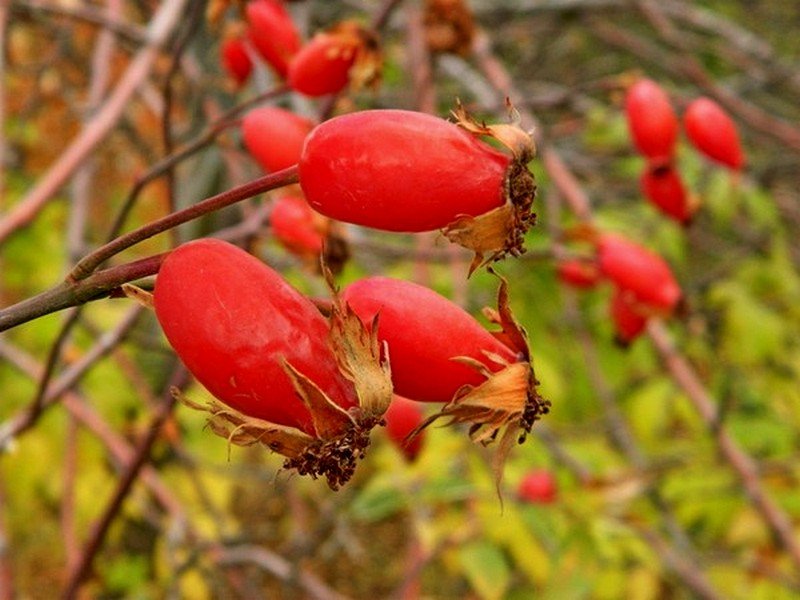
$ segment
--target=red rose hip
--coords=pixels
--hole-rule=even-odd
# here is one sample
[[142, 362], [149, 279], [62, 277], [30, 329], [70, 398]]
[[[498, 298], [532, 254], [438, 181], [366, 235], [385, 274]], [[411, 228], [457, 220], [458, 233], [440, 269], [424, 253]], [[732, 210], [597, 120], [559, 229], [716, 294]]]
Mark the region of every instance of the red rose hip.
[[422, 448], [425, 432], [423, 431], [412, 437], [408, 436], [423, 424], [424, 418], [420, 404], [403, 397], [395, 395], [385, 415], [387, 436], [408, 461], [414, 461], [417, 457]]
[[526, 167], [533, 154], [532, 142], [527, 134], [510, 126], [497, 126], [501, 138], [514, 148], [514, 157], [498, 151], [471, 133], [490, 135], [495, 131], [473, 123], [461, 112], [461, 127], [428, 114], [401, 110], [369, 110], [336, 117], [317, 126], [306, 139], [299, 165], [300, 184], [310, 205], [319, 212], [334, 219], [387, 231], [420, 232], [443, 228], [449, 238], [475, 251], [477, 263], [484, 253], [493, 252], [492, 258], [522, 252], [523, 234], [536, 218], [531, 210], [535, 188], [533, 177]]
[[248, 25], [248, 35], [256, 49], [281, 77], [285, 77], [287, 73], [289, 62], [301, 47], [301, 39], [290, 14], [280, 0], [251, 0], [246, 7], [246, 14]]
[[642, 193], [659, 211], [682, 224], [688, 225], [696, 209], [684, 185], [679, 173], [673, 165], [661, 165], [659, 166], [648, 166], [642, 175], [640, 181]]
[[679, 123], [666, 92], [656, 83], [649, 79], [641, 79], [635, 83], [628, 89], [625, 99], [625, 109], [629, 130], [635, 145], [639, 152], [650, 159], [659, 160], [667, 160], [674, 155], [679, 128]]
[[216, 398], [244, 414], [279, 424], [293, 426], [311, 435], [315, 434], [312, 419], [308, 409], [299, 398], [282, 364], [286, 361], [313, 381], [344, 409], [355, 406], [357, 401], [353, 387], [338, 370], [335, 358], [328, 344], [328, 325], [313, 303], [296, 291], [277, 273], [248, 253], [226, 242], [212, 239], [203, 239], [184, 244], [168, 255], [160, 269], [154, 293], [156, 315], [167, 338], [188, 369]]
[[247, 113], [242, 122], [242, 133], [245, 146], [266, 172], [275, 172], [296, 164], [300, 158], [305, 138], [313, 127], [312, 121], [287, 110], [276, 107], [260, 107]]
[[744, 155], [736, 126], [728, 114], [714, 101], [704, 96], [691, 102], [684, 113], [683, 120], [684, 128], [688, 137], [695, 147], [709, 158], [734, 170], [741, 169], [745, 161]]

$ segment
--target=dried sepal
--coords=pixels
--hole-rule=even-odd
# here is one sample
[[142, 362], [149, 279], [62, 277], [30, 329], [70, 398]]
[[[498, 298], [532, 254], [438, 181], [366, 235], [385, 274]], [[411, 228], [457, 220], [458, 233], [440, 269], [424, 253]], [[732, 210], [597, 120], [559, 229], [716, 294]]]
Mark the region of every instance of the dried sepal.
[[139, 303], [142, 306], [150, 310], [154, 310], [154, 302], [152, 293], [137, 286], [129, 283], [122, 283], [121, 289], [124, 296]]
[[391, 403], [393, 391], [387, 344], [380, 344], [378, 337], [377, 317], [368, 325], [364, 324], [346, 302], [342, 301], [334, 286], [330, 272], [325, 269], [326, 279], [333, 293], [330, 321], [330, 345], [336, 358], [340, 372], [354, 385], [359, 403], [357, 420], [370, 427], [380, 421]]
[[315, 431], [318, 437], [322, 439], [328, 439], [338, 436], [349, 427], [354, 425], [353, 420], [348, 413], [329, 398], [317, 385], [288, 362], [284, 360], [283, 367], [293, 386], [297, 395], [298, 395], [310, 412]]
[[459, 126], [475, 135], [491, 137], [499, 141], [511, 151], [513, 158], [506, 171], [503, 181], [505, 204], [480, 216], [461, 215], [441, 231], [452, 242], [463, 246], [475, 253], [469, 272], [470, 276], [479, 267], [504, 258], [508, 255], [517, 256], [525, 252], [524, 243], [525, 232], [536, 223], [536, 215], [532, 210], [536, 192], [535, 178], [527, 166], [535, 155], [535, 145], [531, 135], [520, 127], [518, 112], [508, 103], [512, 123], [488, 125], [472, 118], [459, 101], [453, 114]]
[[352, 20], [347, 20], [338, 23], [325, 33], [335, 37], [339, 43], [333, 46], [331, 58], [337, 58], [340, 54], [344, 59], [354, 55], [354, 60], [348, 73], [351, 90], [357, 91], [367, 88], [373, 88], [379, 86], [382, 76], [382, 55], [379, 37], [377, 33]]
[[475, 32], [475, 25], [473, 15], [465, 0], [426, 0], [423, 17], [428, 48], [431, 52], [440, 53], [454, 53], [465, 56], [470, 53]]
[[208, 413], [208, 426], [215, 434], [228, 440], [230, 445], [245, 446], [261, 444], [288, 458], [300, 457], [307, 447], [318, 440], [295, 428], [276, 424], [268, 421], [248, 416], [228, 406], [211, 399], [203, 404], [192, 401], [178, 389], [173, 387], [170, 392], [178, 401], [190, 408]]

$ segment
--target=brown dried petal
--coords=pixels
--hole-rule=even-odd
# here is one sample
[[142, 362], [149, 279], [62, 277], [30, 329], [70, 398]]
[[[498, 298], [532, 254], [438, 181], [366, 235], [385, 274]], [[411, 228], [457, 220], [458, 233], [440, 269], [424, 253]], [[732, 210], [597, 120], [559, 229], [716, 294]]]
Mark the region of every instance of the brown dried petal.
[[306, 448], [317, 440], [307, 434], [295, 428], [276, 424], [268, 421], [248, 416], [227, 406], [213, 400], [209, 401], [204, 405], [194, 402], [184, 395], [176, 388], [172, 388], [172, 394], [177, 400], [190, 408], [209, 413], [208, 424], [214, 433], [227, 439], [231, 445], [247, 446], [259, 443], [284, 456], [291, 458], [302, 455]]
[[340, 371], [354, 385], [359, 402], [359, 413], [356, 419], [365, 425], [375, 424], [381, 420], [391, 401], [393, 392], [387, 344], [381, 345], [377, 333], [377, 318], [368, 326], [364, 324], [347, 303], [343, 302], [334, 288], [330, 273], [327, 272], [329, 284], [334, 294], [330, 324], [330, 344], [337, 361]]
[[[511, 150], [514, 157], [506, 171], [503, 184], [504, 188], [505, 202], [502, 206], [477, 217], [461, 215], [443, 229], [443, 233], [448, 239], [473, 251], [475, 256], [470, 267], [470, 275], [480, 266], [499, 260], [508, 255], [517, 256], [524, 253], [524, 236], [528, 229], [536, 223], [536, 215], [532, 210], [536, 192], [536, 182], [527, 165], [535, 154], [535, 146], [530, 134], [521, 129], [517, 123], [489, 125], [475, 121], [459, 102], [453, 114], [457, 120], [458, 125], [473, 134], [495, 138]], [[518, 122], [518, 113], [508, 105], [513, 119]]]

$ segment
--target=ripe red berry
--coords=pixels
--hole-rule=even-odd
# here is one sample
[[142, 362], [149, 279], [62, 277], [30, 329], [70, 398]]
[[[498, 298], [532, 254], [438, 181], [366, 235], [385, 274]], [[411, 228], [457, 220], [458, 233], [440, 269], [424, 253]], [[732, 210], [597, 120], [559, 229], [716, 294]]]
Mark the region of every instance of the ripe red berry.
[[557, 262], [557, 274], [561, 282], [567, 285], [582, 289], [594, 288], [600, 280], [600, 273], [597, 267], [593, 262], [577, 259], [568, 259]]
[[[464, 120], [462, 127], [427, 114], [401, 110], [369, 110], [336, 117], [317, 126], [307, 137], [299, 166], [300, 184], [310, 205], [319, 212], [334, 219], [387, 231], [418, 232], [446, 228], [445, 235], [482, 256], [483, 252], [495, 251], [493, 258], [522, 251], [523, 234], [536, 218], [531, 209], [536, 186], [526, 166], [534, 151], [528, 135], [507, 125], [501, 133], [515, 136], [515, 157], [504, 154], [464, 130], [476, 131]], [[493, 134], [485, 126], [480, 133]]]
[[691, 201], [690, 197], [685, 188], [679, 173], [673, 165], [649, 165], [640, 178], [640, 184], [643, 195], [657, 208], [664, 214], [683, 224], [688, 224], [691, 220], [696, 208]]
[[684, 129], [690, 140], [697, 149], [708, 157], [732, 169], [737, 170], [741, 169], [745, 161], [736, 126], [727, 113], [714, 101], [705, 97], [700, 97], [690, 103], [685, 112], [683, 118]]
[[281, 77], [287, 76], [289, 62], [301, 47], [301, 38], [289, 13], [280, 0], [251, 0], [246, 6], [246, 16], [248, 24], [248, 35], [256, 49]]
[[154, 296], [156, 316], [169, 342], [189, 370], [217, 399], [246, 415], [297, 428], [310, 435], [316, 435], [310, 411], [301, 400], [284, 368], [284, 360], [313, 382], [338, 405], [346, 409], [358, 404], [353, 384], [341, 374], [328, 341], [328, 325], [315, 306], [287, 283], [280, 275], [248, 253], [226, 242], [210, 239], [203, 239], [184, 244], [169, 254], [162, 265], [156, 282]]
[[359, 280], [344, 289], [342, 296], [365, 324], [379, 314], [378, 337], [387, 342], [395, 392], [412, 400], [431, 402], [448, 402], [463, 385], [479, 385], [486, 378], [473, 368], [453, 359], [462, 356], [476, 360], [491, 371], [500, 371], [501, 365], [487, 357], [486, 353], [491, 353], [510, 363], [517, 360], [516, 354], [498, 340], [469, 314], [457, 305], [432, 290], [411, 282], [377, 276]]
[[240, 86], [246, 82], [252, 71], [253, 65], [242, 39], [238, 37], [231, 37], [223, 41], [221, 47], [221, 59], [223, 66], [227, 72], [236, 82]]
[[292, 89], [308, 96], [316, 97], [340, 92], [351, 83], [355, 89], [373, 84], [380, 78], [380, 58], [377, 37], [352, 21], [345, 21], [328, 31], [318, 33], [300, 49], [289, 63], [287, 81]]
[[557, 498], [558, 489], [557, 482], [553, 474], [549, 470], [539, 469], [527, 473], [520, 482], [517, 493], [521, 500], [533, 504], [549, 504], [554, 502]]
[[288, 249], [296, 254], [318, 256], [322, 251], [325, 238], [325, 218], [314, 212], [305, 200], [301, 196], [293, 195], [284, 195], [278, 197], [273, 203], [270, 215], [270, 226], [275, 237]]
[[616, 340], [620, 345], [627, 346], [643, 332], [647, 323], [647, 318], [637, 310], [634, 300], [625, 292], [616, 288], [609, 304], [609, 311], [614, 327]]
[[645, 306], [651, 312], [667, 316], [673, 312], [681, 299], [681, 290], [665, 260], [655, 253], [619, 235], [605, 233], [598, 235], [596, 240], [599, 270], [617, 286], [631, 295], [632, 301]]
[[649, 79], [640, 79], [628, 89], [625, 99], [625, 109], [629, 130], [635, 145], [641, 154], [653, 160], [668, 160], [673, 156], [675, 149], [679, 127], [678, 120], [666, 92], [656, 83]]
[[387, 436], [409, 462], [415, 460], [422, 448], [425, 432], [423, 431], [411, 438], [407, 439], [410, 433], [420, 426], [424, 420], [422, 408], [420, 404], [395, 394], [385, 415]]
[[301, 156], [304, 140], [313, 127], [313, 122], [282, 108], [268, 106], [252, 110], [246, 114], [242, 122], [242, 133], [245, 146], [266, 172], [278, 171], [298, 163]]

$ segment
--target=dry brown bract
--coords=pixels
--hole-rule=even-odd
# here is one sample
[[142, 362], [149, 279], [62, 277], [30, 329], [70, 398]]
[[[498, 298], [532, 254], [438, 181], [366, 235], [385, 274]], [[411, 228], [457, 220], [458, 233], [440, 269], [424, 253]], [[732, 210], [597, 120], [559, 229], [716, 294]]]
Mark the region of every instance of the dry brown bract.
[[536, 152], [532, 137], [519, 126], [519, 113], [507, 102], [511, 118], [511, 123], [490, 125], [474, 120], [458, 101], [456, 109], [453, 113], [458, 125], [475, 135], [492, 137], [497, 140], [512, 152], [513, 158], [505, 174], [504, 183], [505, 204], [480, 216], [461, 215], [441, 231], [451, 241], [473, 251], [475, 255], [469, 270], [470, 275], [480, 266], [502, 259], [507, 255], [518, 256], [524, 252], [524, 238], [526, 231], [536, 223], [536, 215], [532, 210], [536, 192], [535, 178], [528, 167]]
[[426, 39], [429, 50], [434, 53], [453, 53], [465, 56], [470, 53], [475, 32], [475, 26], [472, 13], [465, 0], [426, 0], [423, 19], [426, 33]]

